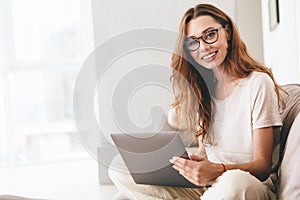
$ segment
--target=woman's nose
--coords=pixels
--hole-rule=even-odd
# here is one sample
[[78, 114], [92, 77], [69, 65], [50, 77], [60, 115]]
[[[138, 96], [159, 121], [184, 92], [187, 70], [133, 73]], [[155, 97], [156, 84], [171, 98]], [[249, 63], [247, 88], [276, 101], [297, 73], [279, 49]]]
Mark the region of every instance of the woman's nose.
[[199, 50], [201, 51], [205, 51], [210, 48], [210, 44], [208, 44], [201, 39], [199, 42], [200, 44]]

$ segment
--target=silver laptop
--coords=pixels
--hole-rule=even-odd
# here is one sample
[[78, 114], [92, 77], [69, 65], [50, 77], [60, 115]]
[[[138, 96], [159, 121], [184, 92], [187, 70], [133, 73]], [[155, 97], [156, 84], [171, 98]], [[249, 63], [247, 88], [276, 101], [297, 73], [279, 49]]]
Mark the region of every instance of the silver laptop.
[[182, 141], [177, 132], [162, 132], [154, 134], [122, 134], [110, 134], [133, 179], [138, 184], [142, 184], [166, 186], [177, 187], [186, 187], [193, 188], [198, 187], [187, 180], [174, 169], [169, 161], [174, 156], [180, 156], [188, 159], [188, 156]]

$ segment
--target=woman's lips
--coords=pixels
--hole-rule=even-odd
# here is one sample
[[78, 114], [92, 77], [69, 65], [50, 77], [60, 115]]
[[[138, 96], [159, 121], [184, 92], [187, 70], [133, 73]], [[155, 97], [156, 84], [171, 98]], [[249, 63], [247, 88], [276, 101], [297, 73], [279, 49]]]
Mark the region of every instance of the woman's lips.
[[208, 61], [210, 61], [214, 59], [218, 51], [213, 51], [215, 52], [212, 52], [208, 54], [207, 54], [201, 58], [201, 60]]

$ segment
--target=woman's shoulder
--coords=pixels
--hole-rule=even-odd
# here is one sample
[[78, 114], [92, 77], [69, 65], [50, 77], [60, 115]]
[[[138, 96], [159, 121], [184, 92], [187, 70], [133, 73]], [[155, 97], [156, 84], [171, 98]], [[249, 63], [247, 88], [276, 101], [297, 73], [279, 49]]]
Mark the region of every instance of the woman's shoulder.
[[240, 81], [240, 86], [245, 90], [251, 93], [251, 94], [256, 93], [263, 90], [273, 90], [275, 86], [273, 81], [270, 76], [266, 73], [262, 72], [258, 72], [254, 71], [249, 76], [245, 78]]
[[267, 73], [254, 71], [247, 77], [249, 81], [250, 80], [260, 80], [271, 79], [269, 75]]
[[246, 82], [250, 85], [255, 86], [263, 84], [272, 84], [273, 86], [273, 82], [271, 78], [267, 73], [254, 71], [246, 78]]
[[274, 83], [271, 77], [266, 73], [262, 72], [258, 72], [254, 71], [247, 77], [243, 85], [245, 89], [246, 87], [247, 89], [247, 91], [252, 95], [260, 93], [264, 91], [274, 91], [275, 87]]

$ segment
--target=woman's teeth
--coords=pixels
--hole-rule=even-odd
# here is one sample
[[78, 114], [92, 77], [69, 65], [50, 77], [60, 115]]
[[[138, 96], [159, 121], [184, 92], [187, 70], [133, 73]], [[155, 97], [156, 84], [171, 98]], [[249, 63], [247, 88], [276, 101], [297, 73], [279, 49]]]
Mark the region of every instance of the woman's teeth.
[[212, 53], [207, 55], [202, 58], [204, 60], [210, 59], [212, 57], [217, 53], [215, 52]]

